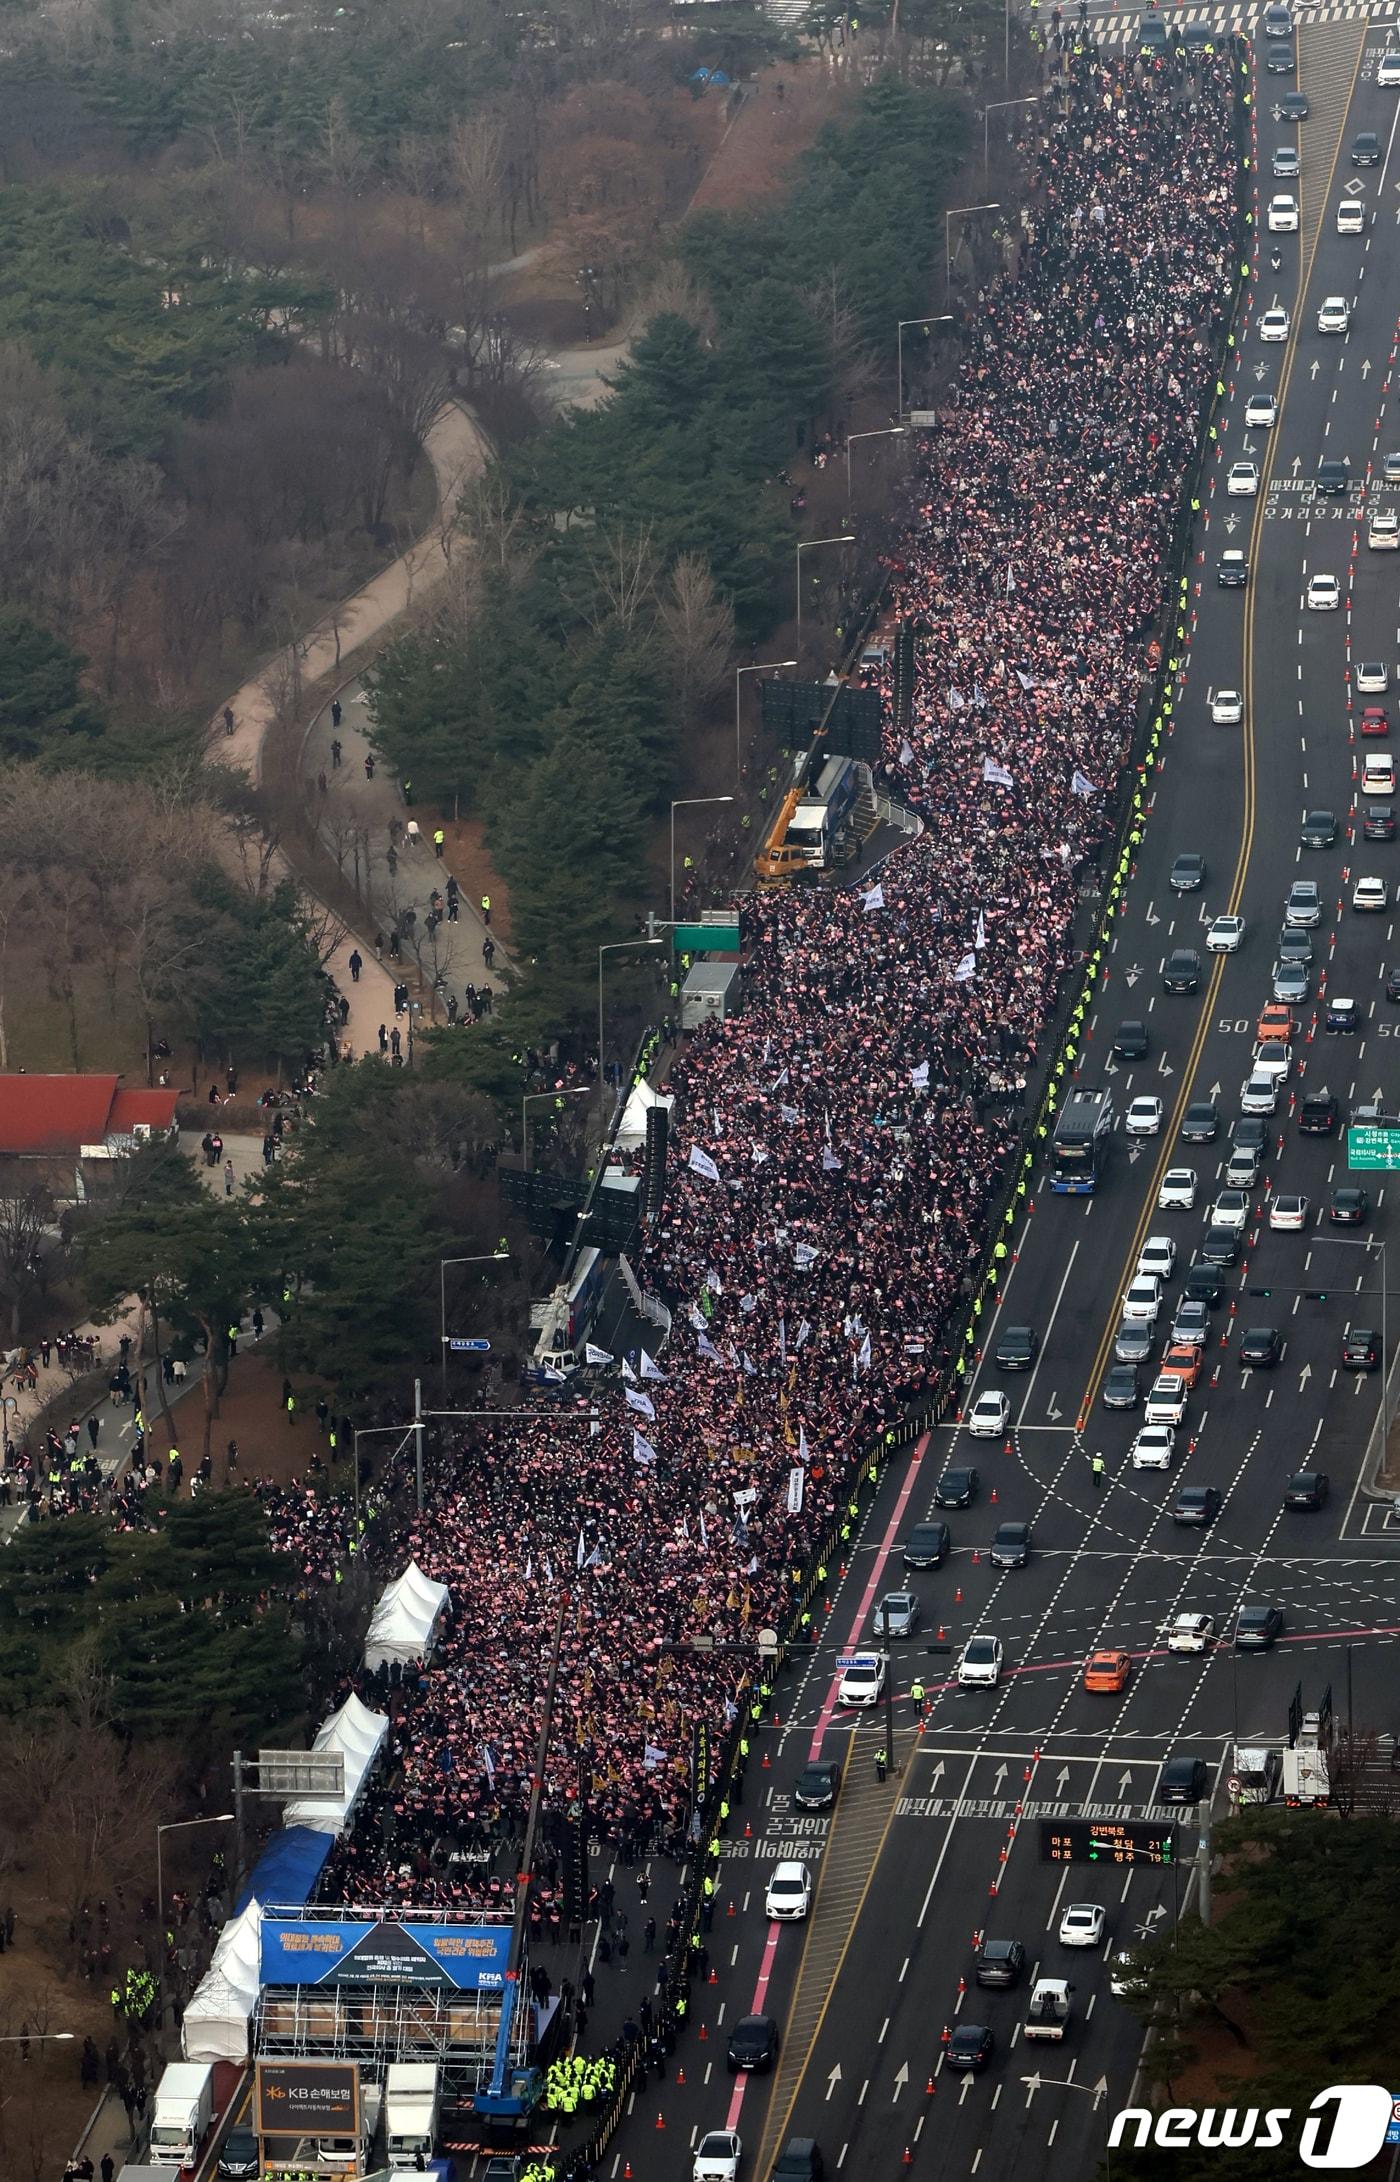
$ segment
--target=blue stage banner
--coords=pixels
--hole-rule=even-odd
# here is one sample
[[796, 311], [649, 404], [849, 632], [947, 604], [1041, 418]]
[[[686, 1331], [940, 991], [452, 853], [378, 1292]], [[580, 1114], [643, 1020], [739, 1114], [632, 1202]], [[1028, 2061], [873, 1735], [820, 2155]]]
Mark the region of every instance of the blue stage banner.
[[405, 1923], [359, 1919], [289, 1918], [263, 1915], [260, 1936], [260, 1977], [265, 1986], [391, 1984], [448, 1987], [463, 1991], [498, 1990], [504, 1986], [510, 1943], [509, 1927], [497, 1925]]

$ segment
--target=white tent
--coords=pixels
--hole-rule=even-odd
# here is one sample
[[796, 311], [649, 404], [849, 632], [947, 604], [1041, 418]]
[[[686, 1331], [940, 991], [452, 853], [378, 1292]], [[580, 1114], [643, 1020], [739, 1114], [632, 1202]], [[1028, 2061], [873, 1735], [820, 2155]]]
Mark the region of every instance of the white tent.
[[614, 1141], [616, 1149], [637, 1148], [645, 1143], [647, 1114], [652, 1107], [661, 1106], [669, 1112], [675, 1103], [673, 1097], [656, 1093], [644, 1079], [635, 1082], [630, 1092]]
[[429, 1580], [412, 1560], [401, 1575], [386, 1585], [375, 1607], [367, 1635], [364, 1662], [370, 1670], [390, 1662], [426, 1657], [433, 1647], [439, 1622], [450, 1604], [448, 1586]]
[[260, 1906], [254, 1900], [221, 1932], [210, 1967], [194, 1992], [184, 2014], [181, 2037], [184, 2057], [191, 2062], [242, 2061], [248, 2054], [248, 2024], [259, 1994], [259, 1954]]
[[313, 1743], [314, 1751], [339, 1750], [344, 1754], [344, 1790], [340, 1799], [315, 1798], [289, 1804], [283, 1813], [285, 1827], [301, 1826], [338, 1835], [344, 1830], [363, 1784], [376, 1761], [388, 1727], [387, 1716], [371, 1712], [352, 1692], [342, 1707], [323, 1724]]

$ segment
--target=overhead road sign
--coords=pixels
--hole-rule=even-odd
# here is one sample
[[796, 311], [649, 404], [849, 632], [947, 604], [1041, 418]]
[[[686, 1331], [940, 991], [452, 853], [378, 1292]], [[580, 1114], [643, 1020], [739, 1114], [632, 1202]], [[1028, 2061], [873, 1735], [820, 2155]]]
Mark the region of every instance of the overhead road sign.
[[1054, 1863], [1093, 1862], [1124, 1864], [1144, 1863], [1167, 1865], [1177, 1862], [1176, 1829], [1172, 1822], [1134, 1821], [1111, 1822], [1082, 1819], [1040, 1821], [1040, 1860]]

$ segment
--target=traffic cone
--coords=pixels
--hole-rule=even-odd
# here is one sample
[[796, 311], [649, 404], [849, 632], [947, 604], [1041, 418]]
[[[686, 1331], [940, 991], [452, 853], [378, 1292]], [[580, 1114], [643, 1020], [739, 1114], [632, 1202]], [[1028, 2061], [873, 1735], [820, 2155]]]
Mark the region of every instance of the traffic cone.
[[907, 2167], [913, 2165], [913, 2155], [910, 2147], [907, 2144], [904, 2149], [902, 2164]]
[[736, 1914], [735, 1903], [731, 1900], [728, 1906], [727, 1913], [728, 1917], [733, 1918]]
[[999, 1497], [997, 1489], [993, 1486], [990, 1496], [990, 1500], [993, 1505], [998, 1503]]
[[676, 2076], [676, 2082], [678, 2087], [684, 2085], [686, 2080], [683, 2066], [678, 2068]]
[[751, 1825], [746, 1819], [744, 1829], [744, 1839], [752, 1839], [752, 1830]]
[[931, 2097], [936, 2096], [936, 2084], [933, 2076], [930, 2072], [926, 2082], [926, 2095]]
[[972, 1559], [973, 1565], [980, 1565], [980, 1549], [974, 1548], [972, 1554]]
[[765, 1751], [762, 1758], [762, 1769], [771, 1769], [771, 1762], [768, 1753]]
[[703, 2022], [699, 2025], [698, 2036], [701, 2042], [708, 2042], [708, 2030]]
[[963, 1595], [960, 1585], [955, 1590], [955, 1598], [954, 1603], [961, 1605], [963, 1602]]
[[936, 1641], [943, 1641], [947, 1635], [944, 1626], [940, 1623], [937, 1630], [937, 1636]]
[[951, 2027], [945, 2023], [942, 2030], [940, 2042], [946, 2048], [951, 2042]]
[[655, 2126], [657, 2131], [661, 2131], [665, 2129], [664, 2115], [658, 2110]]
[[1010, 1455], [1013, 1451], [1012, 1440], [1008, 1437], [1004, 1443], [1003, 1453]]
[[717, 1984], [717, 1971], [712, 1965], [709, 1972], [708, 1982], [711, 1984]]
[[623, 2175], [623, 2182], [633, 2182], [633, 2171], [631, 2167], [630, 2160], [624, 2164]]

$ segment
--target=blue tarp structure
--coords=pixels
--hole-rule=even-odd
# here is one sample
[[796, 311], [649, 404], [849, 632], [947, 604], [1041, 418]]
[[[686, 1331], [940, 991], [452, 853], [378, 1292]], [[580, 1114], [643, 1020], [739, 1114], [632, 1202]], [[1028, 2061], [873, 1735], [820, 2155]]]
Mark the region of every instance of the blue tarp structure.
[[235, 1915], [252, 1900], [289, 1906], [309, 1903], [333, 1842], [333, 1835], [298, 1825], [284, 1828], [272, 1837], [236, 1904]]

